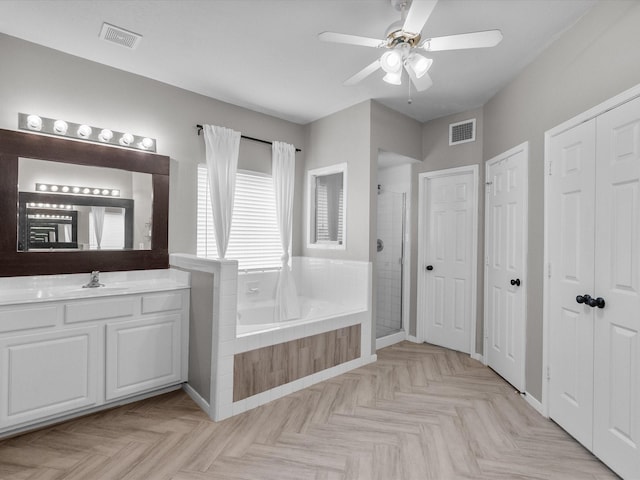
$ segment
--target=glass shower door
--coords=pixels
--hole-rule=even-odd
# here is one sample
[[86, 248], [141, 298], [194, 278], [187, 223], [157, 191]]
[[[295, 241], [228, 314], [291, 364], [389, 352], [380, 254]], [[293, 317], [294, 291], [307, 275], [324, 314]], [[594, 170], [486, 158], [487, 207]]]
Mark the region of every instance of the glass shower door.
[[377, 292], [376, 337], [380, 338], [403, 330], [402, 319], [402, 301], [403, 293], [402, 288], [404, 245], [405, 194], [387, 191], [383, 191], [378, 194], [377, 225]]

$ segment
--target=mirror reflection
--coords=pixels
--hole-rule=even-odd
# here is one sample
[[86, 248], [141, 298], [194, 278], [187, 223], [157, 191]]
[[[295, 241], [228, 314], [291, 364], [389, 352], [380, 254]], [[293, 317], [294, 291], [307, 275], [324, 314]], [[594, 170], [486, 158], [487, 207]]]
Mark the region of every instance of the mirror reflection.
[[345, 201], [346, 195], [345, 190], [346, 164], [342, 164], [309, 171], [310, 217], [309, 247], [344, 248]]
[[145, 250], [151, 248], [151, 222], [153, 194], [151, 174], [101, 167], [94, 167], [23, 158], [19, 158], [19, 194], [18, 251], [59, 250], [127, 250], [134, 249]]

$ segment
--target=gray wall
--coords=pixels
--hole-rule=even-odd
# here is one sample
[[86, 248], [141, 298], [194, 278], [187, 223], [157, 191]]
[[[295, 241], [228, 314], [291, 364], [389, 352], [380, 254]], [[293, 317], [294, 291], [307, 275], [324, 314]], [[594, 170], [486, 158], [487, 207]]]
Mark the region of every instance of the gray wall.
[[306, 230], [308, 222], [308, 206], [306, 176], [305, 171], [304, 200], [304, 212], [302, 216], [302, 255], [309, 256], [365, 261], [369, 261], [370, 165], [369, 147], [370, 139], [370, 117], [371, 101], [366, 101], [309, 124], [307, 128], [307, 150], [304, 169], [308, 170], [346, 162], [347, 168], [346, 250], [329, 249], [307, 248], [308, 234]]
[[527, 288], [528, 299], [527, 320], [526, 388], [536, 399], [541, 400], [542, 384], [542, 310], [543, 288], [543, 176], [544, 132], [570, 118], [639, 83], [640, 73], [640, 1], [601, 1], [577, 23], [546, 50], [515, 79], [488, 102], [484, 108], [484, 142], [483, 159], [487, 160], [528, 140], [530, 148], [529, 169], [529, 248]]
[[[0, 57], [2, 61], [2, 74], [0, 80], [0, 128], [16, 130], [18, 112], [35, 113], [39, 115], [144, 135], [157, 138], [159, 154], [171, 156], [170, 214], [169, 219], [169, 251], [174, 252], [196, 253], [196, 164], [204, 162], [204, 140], [196, 135], [195, 125], [205, 123], [224, 126], [238, 130], [249, 136], [292, 143], [304, 151], [298, 154], [294, 225], [301, 223], [302, 188], [298, 188], [303, 178], [305, 146], [305, 127], [193, 93], [159, 82], [56, 51], [0, 33]], [[269, 146], [242, 140], [240, 147], [239, 168], [270, 172], [271, 150]], [[294, 228], [293, 253], [299, 256], [301, 245], [301, 231]]]

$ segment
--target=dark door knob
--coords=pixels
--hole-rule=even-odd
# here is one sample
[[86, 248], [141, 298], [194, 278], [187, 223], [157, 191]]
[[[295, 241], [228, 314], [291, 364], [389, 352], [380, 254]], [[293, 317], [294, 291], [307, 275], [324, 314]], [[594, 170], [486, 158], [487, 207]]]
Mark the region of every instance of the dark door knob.
[[521, 283], [520, 279], [511, 279], [510, 283], [512, 284], [510, 285], [520, 286], [521, 284]]
[[[595, 299], [591, 299], [590, 306], [594, 307], [603, 308], [605, 307], [605, 301], [602, 297], [598, 297]], [[591, 303], [592, 301], [593, 303], [593, 304]]]
[[582, 303], [588, 304], [591, 299], [590, 295], [586, 294], [584, 295], [578, 295], [576, 298], [576, 302], [580, 304], [584, 304]]
[[427, 265], [426, 268], [426, 270], [431, 271], [433, 270], [433, 266], [431, 265]]

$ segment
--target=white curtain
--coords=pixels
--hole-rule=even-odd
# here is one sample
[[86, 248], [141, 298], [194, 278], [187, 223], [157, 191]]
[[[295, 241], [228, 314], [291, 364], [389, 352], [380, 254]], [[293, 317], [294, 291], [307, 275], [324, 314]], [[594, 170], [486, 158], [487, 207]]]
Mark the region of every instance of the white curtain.
[[231, 227], [234, 199], [240, 137], [241, 133], [227, 128], [209, 125], [204, 125], [204, 135], [206, 150], [206, 161], [208, 172], [209, 186], [217, 251], [220, 259], [225, 259]]
[[91, 212], [93, 216], [93, 223], [95, 239], [96, 239], [97, 249], [101, 249], [102, 238], [104, 225], [105, 207], [95, 206], [91, 206]]
[[283, 321], [295, 319], [300, 317], [300, 310], [295, 283], [289, 267], [289, 254], [292, 231], [295, 175], [295, 147], [289, 144], [275, 141], [272, 146], [272, 174], [274, 185], [277, 218], [283, 253], [282, 258], [282, 266], [279, 276], [276, 289], [276, 307], [275, 311], [276, 321]]

